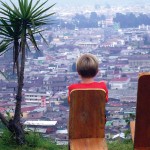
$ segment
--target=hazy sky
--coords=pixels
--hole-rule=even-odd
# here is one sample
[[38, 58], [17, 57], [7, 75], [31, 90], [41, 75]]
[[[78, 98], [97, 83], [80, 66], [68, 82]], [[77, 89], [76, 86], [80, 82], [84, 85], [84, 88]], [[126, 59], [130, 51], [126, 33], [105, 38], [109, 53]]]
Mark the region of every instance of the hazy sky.
[[[57, 6], [67, 6], [65, 5], [74, 6], [89, 5], [89, 4], [94, 6], [96, 4], [105, 5], [109, 4], [110, 5], [132, 5], [139, 4], [143, 5], [146, 4], [150, 4], [150, 0], [49, 0], [49, 2], [50, 4], [57, 3], [56, 7]], [[16, 3], [19, 0], [11, 0]], [[4, 0], [2, 1], [9, 2], [9, 0], [8, 0]], [[41, 0], [42, 3], [45, 0]], [[34, 0], [32, 1], [36, 1], [38, 0]]]
[[63, 4], [74, 5], [80, 5], [78, 6], [83, 5], [89, 4], [93, 5], [98, 4], [102, 4], [117, 5], [123, 5], [121, 4], [126, 5], [135, 4], [133, 5], [138, 4], [143, 4], [150, 3], [150, 0], [52, 0], [50, 1], [55, 2], [62, 5], [62, 4], [65, 5]]

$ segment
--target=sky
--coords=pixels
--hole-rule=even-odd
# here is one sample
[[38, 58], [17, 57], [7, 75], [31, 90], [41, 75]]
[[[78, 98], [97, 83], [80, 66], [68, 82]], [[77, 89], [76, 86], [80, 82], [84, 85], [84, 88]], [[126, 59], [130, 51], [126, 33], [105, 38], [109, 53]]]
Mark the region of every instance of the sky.
[[113, 5], [130, 5], [141, 4], [141, 5], [145, 4], [150, 3], [150, 0], [51, 0], [49, 1], [56, 2], [58, 4], [62, 5], [66, 4], [71, 5], [80, 5], [78, 6], [82, 5], [86, 5], [88, 4], [92, 5], [99, 4], [108, 5], [106, 4]]
[[[49, 0], [48, 4], [49, 3], [51, 4], [56, 3], [56, 6], [81, 6], [88, 5], [92, 5], [94, 6], [95, 4], [104, 5], [125, 5], [123, 6], [131, 5], [142, 4], [140, 5], [150, 4], [150, 0]], [[17, 3], [18, 0], [11, 0], [16, 3]], [[1, 1], [9, 2], [9, 0], [3, 0]], [[42, 3], [45, 0], [41, 0]], [[34, 0], [32, 1], [36, 1], [38, 0]]]

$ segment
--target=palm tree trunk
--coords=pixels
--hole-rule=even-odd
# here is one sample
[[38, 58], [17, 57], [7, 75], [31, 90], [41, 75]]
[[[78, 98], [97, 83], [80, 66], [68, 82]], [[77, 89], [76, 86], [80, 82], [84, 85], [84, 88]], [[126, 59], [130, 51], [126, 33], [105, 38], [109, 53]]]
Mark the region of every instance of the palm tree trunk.
[[20, 121], [21, 117], [21, 109], [22, 95], [22, 91], [24, 83], [24, 75], [25, 59], [25, 50], [26, 36], [26, 32], [24, 32], [24, 34], [21, 39], [21, 52], [20, 67], [19, 66], [18, 61], [17, 59], [17, 64], [15, 65], [17, 65], [18, 81], [18, 86], [16, 98], [16, 106], [15, 110], [14, 119], [12, 120], [10, 120], [9, 124], [13, 129], [15, 133], [16, 136], [16, 140], [18, 144], [24, 144], [25, 142], [25, 137], [24, 133], [23, 126]]
[[[22, 91], [24, 83], [24, 75], [25, 59], [25, 37], [22, 37], [21, 50], [21, 60], [20, 60], [21, 62], [19, 74], [18, 79], [18, 88], [16, 98], [16, 107], [15, 112], [14, 119], [16, 122], [20, 122], [21, 107], [22, 95]], [[19, 70], [19, 67], [18, 68]]]

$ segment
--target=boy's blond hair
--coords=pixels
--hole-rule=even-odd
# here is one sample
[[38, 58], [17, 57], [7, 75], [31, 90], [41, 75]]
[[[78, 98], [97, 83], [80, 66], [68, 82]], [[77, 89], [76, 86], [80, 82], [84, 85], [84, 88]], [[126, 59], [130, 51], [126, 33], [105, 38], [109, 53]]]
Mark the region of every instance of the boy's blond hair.
[[81, 75], [81, 77], [90, 78], [96, 76], [96, 75], [98, 71], [98, 62], [97, 58], [93, 55], [88, 53], [89, 54], [84, 54], [79, 57], [76, 63], [76, 68], [79, 75]]

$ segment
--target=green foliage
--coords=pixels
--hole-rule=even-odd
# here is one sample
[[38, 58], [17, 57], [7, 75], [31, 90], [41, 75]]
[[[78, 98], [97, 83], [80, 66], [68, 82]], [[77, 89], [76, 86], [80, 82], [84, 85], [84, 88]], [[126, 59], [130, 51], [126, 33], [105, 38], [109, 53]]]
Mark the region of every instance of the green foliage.
[[131, 140], [125, 140], [121, 141], [117, 140], [119, 141], [108, 142], [108, 149], [111, 150], [133, 150], [133, 144]]
[[37, 147], [40, 141], [40, 137], [41, 138], [39, 133], [33, 132], [29, 132], [26, 136], [26, 142], [29, 147]]
[[[17, 76], [17, 90], [16, 99], [17, 103], [16, 104], [15, 113], [13, 118], [13, 124], [20, 122], [21, 106], [22, 95], [22, 91], [24, 79], [24, 72], [26, 56], [27, 55], [26, 51], [30, 49], [29, 45], [28, 41], [29, 42], [34, 46], [35, 50], [40, 50], [39, 49], [34, 36], [38, 34], [46, 42], [41, 33], [43, 30], [40, 28], [43, 26], [51, 23], [51, 21], [49, 17], [53, 15], [55, 13], [48, 13], [48, 12], [55, 4], [50, 6], [46, 5], [48, 1], [48, 0], [42, 1], [44, 0], [38, 0], [33, 2], [33, 0], [18, 0], [18, 6], [16, 7], [15, 3], [11, 0], [10, 0], [10, 4], [7, 4], [4, 0], [0, 0], [0, 40], [1, 38], [0, 45], [0, 55], [9, 50], [12, 50], [13, 66], [13, 72], [15, 72]], [[17, 143], [18, 141], [18, 144], [24, 144], [24, 137], [23, 132], [21, 127], [19, 128], [15, 128], [11, 130], [17, 134], [13, 134], [15, 137]], [[34, 139], [33, 144], [33, 146], [36, 146], [37, 139]]]
[[133, 113], [129, 114], [129, 118], [125, 118], [127, 119], [125, 120], [127, 124], [128, 128], [129, 129], [125, 131], [125, 136], [126, 138], [130, 137], [131, 133], [130, 128], [130, 121], [135, 120], [135, 116], [136, 118], [135, 114], [131, 114]]
[[[68, 146], [60, 146], [56, 145], [56, 143], [49, 139], [45, 138], [43, 138], [40, 134], [35, 131], [31, 131], [27, 133], [25, 137], [26, 139], [26, 144], [22, 146], [19, 146], [15, 143], [11, 132], [6, 129], [4, 129], [3, 133], [0, 139], [0, 146], [1, 144], [0, 150], [10, 150], [10, 146], [11, 148], [11, 150], [68, 150]], [[109, 150], [133, 150], [133, 142], [130, 140], [116, 140], [118, 141], [109, 142], [107, 143], [108, 147]]]
[[134, 113], [133, 115], [132, 112], [130, 115], [130, 119], [133, 120], [135, 120], [136, 117]]
[[12, 119], [12, 118], [9, 111], [6, 111], [6, 119], [8, 120]]
[[143, 24], [148, 25], [150, 25], [150, 19], [149, 15], [145, 14], [142, 14], [142, 13], [138, 15], [138, 16], [133, 13], [121, 14], [123, 13], [117, 13], [113, 20], [115, 21], [113, 22], [119, 23], [121, 28], [129, 28], [138, 27], [138, 26]]
[[13, 133], [11, 133], [8, 129], [4, 128], [3, 131], [1, 138], [1, 143], [4, 145], [15, 145], [15, 142], [13, 136], [14, 138]]
[[60, 149], [59, 146], [58, 146], [53, 142], [52, 141], [52, 140], [44, 138], [38, 133], [36, 131], [35, 129], [35, 131], [31, 132], [33, 131], [28, 132], [28, 134], [26, 134], [26, 143], [28, 147], [36, 148], [47, 149], [54, 150], [58, 150]]
[[5, 74], [0, 70], [0, 75], [1, 75], [6, 79], [8, 80]]
[[11, 148], [11, 150], [67, 150], [67, 147], [63, 146], [57, 146], [56, 143], [52, 142], [52, 140], [43, 138], [40, 134], [35, 131], [31, 131], [27, 133], [25, 137], [26, 139], [26, 144], [22, 146], [17, 145], [12, 134], [9, 130], [5, 128], [3, 131], [3, 134], [1, 135], [0, 142], [0, 150], [10, 150], [10, 146]]
[[4, 54], [2, 53], [5, 52], [8, 46], [8, 43], [3, 41], [0, 41], [0, 54]]
[[131, 135], [130, 129], [129, 129], [125, 131], [125, 136], [127, 139], [129, 135]]
[[38, 46], [34, 37], [35, 34], [40, 36], [47, 43], [45, 39], [43, 37], [41, 33], [42, 31], [41, 26], [49, 24], [52, 24], [52, 20], [50, 20], [50, 16], [51, 16], [55, 13], [46, 13], [56, 4], [50, 5], [52, 6], [45, 7], [46, 3], [47, 5], [48, 0], [45, 0], [43, 3], [42, 0], [39, 0], [34, 3], [33, 4], [33, 0], [27, 1], [29, 0], [18, 0], [18, 3], [19, 7], [17, 8], [15, 4], [10, 0], [11, 4], [12, 5], [9, 5], [1, 0], [0, 3], [1, 3], [0, 10], [0, 15], [3, 17], [0, 17], [0, 37], [2, 40], [0, 43], [0, 54], [3, 54], [5, 51], [14, 49], [13, 50], [13, 58], [14, 64], [15, 66], [16, 62], [19, 58], [19, 56], [22, 51], [22, 47], [25, 43], [26, 49], [30, 49], [29, 45], [28, 44], [27, 39], [33, 44], [36, 50], [39, 50]]
[[[12, 142], [14, 141], [4, 142], [1, 137], [0, 139], [0, 150], [31, 150], [68, 150], [68, 146], [57, 146], [52, 140], [43, 138], [38, 134], [34, 132], [30, 132], [28, 133], [30, 134], [26, 135], [26, 139], [28, 142], [27, 144], [23, 146], [19, 146], [14, 143]], [[109, 142], [107, 143], [108, 147], [108, 150], [133, 150], [133, 142], [130, 140], [124, 140], [122, 141], [118, 140], [118, 141]], [[8, 141], [9, 139], [10, 134], [6, 132], [2, 135], [5, 135], [5, 140]], [[35, 141], [36, 140], [38, 141]]]
[[[47, 139], [40, 138], [38, 141], [39, 141], [39, 142], [38, 146], [34, 147], [31, 147], [27, 145], [21, 146], [15, 145], [11, 145], [11, 143], [7, 145], [3, 145], [1, 141], [1, 138], [0, 141], [0, 146], [1, 144], [0, 150], [10, 150], [10, 146], [11, 148], [11, 150], [68, 150], [68, 146], [58, 146], [54, 143], [51, 141]], [[133, 145], [132, 141], [128, 140], [124, 140], [126, 141], [115, 141], [106, 143], [108, 144], [108, 150], [133, 150]]]
[[0, 120], [0, 130], [1, 132], [4, 128], [4, 125]]

